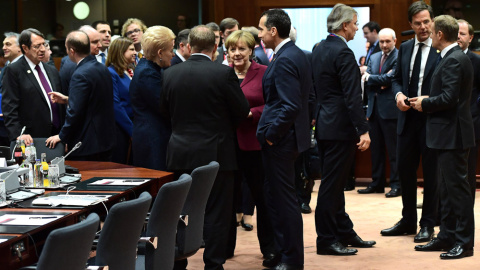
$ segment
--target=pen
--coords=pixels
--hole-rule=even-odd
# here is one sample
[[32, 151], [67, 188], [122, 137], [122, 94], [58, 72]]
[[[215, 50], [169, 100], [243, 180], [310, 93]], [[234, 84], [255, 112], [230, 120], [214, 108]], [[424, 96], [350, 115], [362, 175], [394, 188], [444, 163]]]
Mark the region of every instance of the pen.
[[143, 182], [146, 180], [125, 180], [122, 182]]
[[50, 216], [46, 217], [29, 217], [29, 219], [48, 219], [57, 218], [57, 216]]

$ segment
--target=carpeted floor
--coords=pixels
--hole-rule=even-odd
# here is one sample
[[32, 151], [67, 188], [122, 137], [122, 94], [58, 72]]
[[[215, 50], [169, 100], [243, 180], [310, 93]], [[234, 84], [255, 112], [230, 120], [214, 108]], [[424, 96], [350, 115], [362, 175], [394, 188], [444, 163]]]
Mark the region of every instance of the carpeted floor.
[[[382, 237], [379, 231], [394, 225], [401, 217], [401, 197], [393, 198], [387, 198], [382, 194], [367, 194], [361, 195], [354, 191], [349, 191], [344, 193], [346, 198], [346, 210], [354, 223], [356, 232], [365, 240], [375, 240], [377, 243], [375, 247], [366, 249], [359, 249], [358, 255], [341, 257], [335, 256], [316, 255], [314, 213], [308, 214], [303, 214], [304, 230], [305, 264], [305, 269], [402, 269], [480, 269], [480, 251], [476, 248], [474, 252], [479, 252], [472, 257], [447, 261], [439, 259], [440, 252], [420, 252], [414, 251], [413, 235], [394, 237]], [[248, 232], [239, 227], [235, 256], [227, 261], [223, 268], [228, 269], [262, 269], [262, 259], [256, 235], [256, 228], [252, 231]], [[203, 269], [203, 249], [189, 259], [189, 270]], [[316, 182], [310, 206], [315, 210], [319, 181]], [[476, 235], [480, 235], [479, 211], [477, 206], [475, 210], [476, 224]], [[422, 201], [422, 188], [418, 188], [418, 202]], [[480, 246], [480, 239], [478, 236], [475, 241], [476, 247]], [[479, 193], [477, 190], [476, 205], [480, 203]], [[434, 229], [438, 234], [438, 226]]]

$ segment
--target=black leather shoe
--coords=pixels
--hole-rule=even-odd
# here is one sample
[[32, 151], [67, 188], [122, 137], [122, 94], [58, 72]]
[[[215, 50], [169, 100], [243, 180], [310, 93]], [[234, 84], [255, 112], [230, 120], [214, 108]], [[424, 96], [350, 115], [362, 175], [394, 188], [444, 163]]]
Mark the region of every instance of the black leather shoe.
[[459, 259], [461, 258], [473, 256], [474, 250], [473, 252], [473, 248], [469, 249], [465, 249], [460, 245], [457, 244], [446, 253], [444, 253], [440, 254], [440, 258], [443, 259]]
[[304, 203], [302, 203], [301, 208], [301, 212], [305, 214], [308, 214], [312, 212], [312, 210], [308, 204]]
[[262, 265], [265, 267], [272, 268], [278, 265], [280, 261], [281, 257], [279, 254], [271, 253], [264, 255], [264, 259]]
[[451, 248], [451, 245], [450, 245], [444, 241], [437, 238], [433, 238], [431, 241], [424, 245], [416, 245], [415, 248], [416, 251], [442, 251], [447, 250]]
[[353, 255], [357, 253], [359, 251], [356, 249], [349, 249], [344, 246], [339, 242], [335, 242], [335, 243], [325, 248], [318, 248], [317, 246], [317, 254], [320, 255], [331, 255], [344, 256]]
[[421, 227], [420, 231], [418, 233], [414, 238], [414, 242], [416, 243], [427, 242], [431, 240], [433, 236], [434, 232], [434, 228], [432, 227]]
[[245, 230], [246, 231], [252, 231], [253, 229], [253, 225], [245, 223], [243, 219], [243, 217], [241, 221], [241, 225]]
[[395, 236], [406, 235], [415, 234], [416, 232], [416, 226], [409, 226], [405, 225], [402, 221], [399, 221], [392, 227], [381, 231], [382, 236]]
[[355, 177], [351, 177], [353, 178], [348, 179], [346, 184], [344, 188], [344, 191], [350, 191], [355, 189], [356, 182], [356, 178]]
[[366, 241], [362, 240], [358, 235], [350, 239], [344, 241], [340, 241], [341, 244], [345, 247], [351, 246], [354, 247], [363, 248], [367, 248], [371, 247], [377, 243], [374, 241]]
[[389, 192], [385, 194], [385, 197], [389, 198], [401, 196], [402, 193], [400, 188], [392, 188]]
[[356, 191], [360, 194], [364, 194], [377, 193], [384, 193], [384, 188], [382, 187], [374, 187], [368, 186], [367, 188], [363, 189], [359, 189]]
[[291, 265], [283, 263], [281, 263], [276, 266], [276, 267], [269, 269], [280, 270], [302, 270], [304, 269], [303, 265], [301, 266], [295, 265]]

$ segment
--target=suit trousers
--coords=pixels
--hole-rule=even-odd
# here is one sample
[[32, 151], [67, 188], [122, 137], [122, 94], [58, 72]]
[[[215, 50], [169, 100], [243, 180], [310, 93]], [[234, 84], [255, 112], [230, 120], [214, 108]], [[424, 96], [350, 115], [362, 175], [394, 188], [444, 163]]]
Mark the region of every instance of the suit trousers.
[[356, 149], [354, 140], [335, 141], [331, 140], [320, 140], [318, 143], [320, 159], [323, 160], [322, 169], [322, 177], [317, 200], [317, 206], [315, 212], [315, 221], [317, 236], [317, 248], [325, 248], [338, 241], [349, 239], [357, 235], [353, 228], [353, 224], [345, 210], [345, 206], [344, 187], [350, 174], [350, 167], [354, 158]]
[[434, 227], [436, 223], [439, 202], [437, 170], [437, 158], [434, 151], [426, 146], [426, 116], [422, 113], [409, 109], [407, 113], [404, 130], [398, 137], [397, 144], [397, 160], [398, 172], [402, 190], [402, 200], [403, 206], [402, 215], [403, 217], [401, 221], [408, 226], [416, 226], [417, 218], [417, 211], [416, 207], [417, 201], [417, 171], [421, 156], [424, 181], [424, 195], [422, 211], [422, 216], [420, 220], [420, 227]]
[[290, 130], [275, 146], [264, 145], [262, 149], [262, 155], [264, 166], [265, 175], [264, 192], [265, 201], [277, 246], [281, 255], [281, 262], [293, 265], [304, 265], [303, 222], [295, 191], [295, 173], [294, 164], [298, 154], [294, 130]]
[[476, 140], [476, 145], [469, 150], [468, 163], [468, 180], [470, 185], [472, 197], [473, 204], [475, 204], [476, 183], [476, 172], [478, 155], [480, 140]]
[[452, 244], [458, 244], [467, 249], [473, 248], [474, 232], [474, 220], [473, 205], [470, 185], [467, 178], [469, 149], [461, 149], [457, 150], [437, 150], [441, 193], [440, 197], [442, 204], [442, 216], [440, 230], [438, 238]]
[[374, 107], [372, 113], [368, 121], [369, 123], [370, 129], [369, 133], [371, 138], [371, 144], [372, 176], [373, 182], [369, 185], [372, 187], [385, 187], [386, 181], [386, 153], [387, 151], [390, 165], [390, 188], [400, 188], [400, 184], [397, 171], [396, 157], [397, 137], [396, 135], [397, 119], [382, 119], [378, 110], [378, 98], [374, 104]]

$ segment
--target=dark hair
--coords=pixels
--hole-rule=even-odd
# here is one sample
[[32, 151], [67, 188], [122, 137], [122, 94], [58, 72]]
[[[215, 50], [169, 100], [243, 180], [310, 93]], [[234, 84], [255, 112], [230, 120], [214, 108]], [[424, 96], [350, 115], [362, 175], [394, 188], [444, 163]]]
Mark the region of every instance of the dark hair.
[[34, 34], [43, 38], [44, 38], [44, 35], [39, 31], [33, 28], [29, 28], [22, 31], [18, 39], [18, 42], [22, 52], [22, 54], [25, 54], [25, 52], [22, 46], [22, 45], [26, 45], [26, 47], [30, 49], [30, 48], [32, 44], [31, 38], [32, 34]]
[[[66, 40], [66, 45], [68, 49], [73, 48], [77, 54], [85, 56], [90, 54], [90, 42], [87, 34], [83, 31], [78, 30], [74, 30], [69, 33]], [[84, 36], [84, 38], [81, 37]]]
[[213, 31], [220, 31], [220, 29], [218, 25], [214, 22], [209, 22], [211, 23], [208, 23], [205, 25]]
[[220, 31], [225, 32], [226, 29], [230, 29], [236, 26], [237, 25], [239, 25], [239, 23], [236, 19], [232, 18], [226, 18], [222, 20], [219, 26], [220, 27]]
[[178, 48], [180, 47], [180, 43], [184, 43], [185, 46], [188, 42], [188, 37], [190, 33], [190, 29], [185, 29], [181, 31], [180, 31], [177, 36], [175, 42], [175, 48], [179, 49]]
[[188, 41], [192, 49], [192, 53], [195, 52], [210, 51], [211, 49], [212, 51], [215, 46], [215, 35], [213, 31], [204, 25], [199, 25], [193, 28], [192, 28], [188, 38]]
[[107, 21], [99, 20], [94, 22], [90, 25], [95, 29], [97, 29], [98, 24], [105, 24], [110, 26], [110, 25]]
[[290, 19], [288, 15], [284, 10], [280, 9], [271, 9], [262, 13], [261, 17], [266, 16], [266, 20], [265, 25], [269, 31], [272, 27], [276, 27], [277, 31], [278, 31], [279, 37], [285, 39], [289, 37], [289, 35], [291, 27], [291, 23]]
[[108, 50], [108, 54], [105, 65], [108, 67], [112, 65], [119, 76], [122, 77], [124, 76], [124, 73], [128, 68], [129, 63], [128, 62], [124, 55], [125, 53], [133, 42], [131, 39], [124, 37], [119, 37], [112, 42]]
[[373, 32], [373, 30], [376, 30], [377, 34], [379, 33], [380, 29], [381, 29], [379, 24], [378, 23], [374, 21], [371, 21], [367, 23], [362, 27], [362, 29], [366, 27], [371, 31], [369, 32]]
[[414, 15], [422, 11], [427, 10], [430, 14], [430, 18], [433, 19], [434, 17], [433, 10], [431, 6], [422, 1], [417, 1], [413, 3], [412, 3], [409, 8], [408, 11], [408, 21], [411, 22]]

